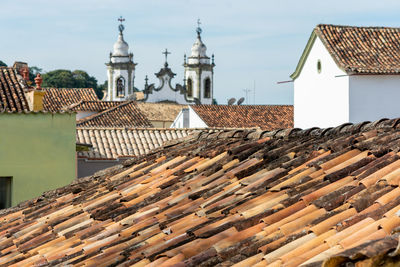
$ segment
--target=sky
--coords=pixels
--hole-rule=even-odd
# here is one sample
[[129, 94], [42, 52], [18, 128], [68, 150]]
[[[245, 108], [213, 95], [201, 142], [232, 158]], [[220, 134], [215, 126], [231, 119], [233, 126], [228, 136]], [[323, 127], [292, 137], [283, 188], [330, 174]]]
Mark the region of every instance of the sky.
[[58, 69], [83, 70], [96, 77], [100, 84], [107, 80], [105, 63], [109, 61], [109, 54], [118, 36], [118, 17], [123, 15], [125, 28], [124, 35], [136, 62], [135, 87], [143, 89], [145, 76], [149, 75], [149, 82], [158, 85], [158, 79], [153, 75], [163, 67], [164, 59], [163, 51], [167, 48], [171, 53], [168, 57], [169, 66], [176, 75], [172, 83], [182, 83], [184, 70], [182, 65], [184, 54], [190, 55], [191, 47], [196, 38], [197, 18], [201, 19], [202, 39], [207, 47], [207, 55], [215, 54], [214, 83], [214, 96], [220, 104], [226, 104], [229, 98], [247, 97], [245, 103], [250, 104], [293, 104], [293, 83], [276, 84], [281, 81], [289, 81], [313, 29], [318, 23], [363, 26], [381, 26], [400, 27], [400, 1], [342, 0], [318, 0], [291, 1], [249, 0], [245, 1], [233, 0], [124, 0], [117, 1], [104, 0], [0, 0], [0, 59], [11, 66], [15, 61], [25, 61], [31, 66], [41, 67], [44, 72]]

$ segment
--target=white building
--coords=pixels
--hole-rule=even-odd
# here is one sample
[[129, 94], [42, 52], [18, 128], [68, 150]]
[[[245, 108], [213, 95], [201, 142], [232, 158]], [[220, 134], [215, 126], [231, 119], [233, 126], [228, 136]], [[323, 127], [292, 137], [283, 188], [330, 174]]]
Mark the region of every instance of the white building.
[[107, 71], [108, 79], [108, 89], [103, 99], [109, 101], [122, 101], [127, 99], [129, 95], [133, 95], [134, 89], [135, 67], [137, 64], [133, 62], [133, 54], [129, 52], [129, 45], [125, 41], [123, 37], [123, 33], [124, 27], [121, 23], [125, 20], [120, 17], [119, 34], [118, 39], [113, 48], [113, 52], [110, 53], [110, 61], [106, 63], [108, 72]]
[[363, 121], [373, 121], [384, 117], [389, 118], [400, 117], [400, 107], [398, 103], [400, 96], [400, 28], [374, 27], [360, 27], [325, 25], [318, 25], [313, 31], [294, 73], [290, 76], [294, 82], [294, 126], [300, 128], [336, 126], [348, 122], [356, 123]]

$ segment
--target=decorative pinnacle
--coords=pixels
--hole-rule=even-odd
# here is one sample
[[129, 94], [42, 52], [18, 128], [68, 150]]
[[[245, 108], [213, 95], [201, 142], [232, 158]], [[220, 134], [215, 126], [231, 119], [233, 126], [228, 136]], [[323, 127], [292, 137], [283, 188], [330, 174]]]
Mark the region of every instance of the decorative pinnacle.
[[42, 81], [43, 81], [41, 76], [40, 73], [38, 73], [35, 79], [33, 80], [35, 80], [36, 88], [37, 90], [41, 90], [42, 89], [41, 87]]
[[120, 23], [119, 27], [118, 27], [121, 34], [122, 34], [122, 33], [124, 29], [124, 25], [122, 24], [125, 20], [121, 15], [118, 19], [118, 20]]
[[186, 62], [186, 54], [184, 54], [184, 65]]
[[197, 26], [196, 31], [199, 38], [200, 38], [200, 34], [202, 33], [202, 28], [201, 30], [200, 25], [201, 23], [199, 18], [197, 21]]
[[148, 83], [148, 79], [149, 81], [147, 74], [145, 77], [145, 84], [147, 87]]
[[167, 67], [168, 66], [167, 59], [168, 54], [171, 54], [171, 52], [169, 52], [166, 48], [164, 52], [161, 53], [165, 55], [165, 67]]

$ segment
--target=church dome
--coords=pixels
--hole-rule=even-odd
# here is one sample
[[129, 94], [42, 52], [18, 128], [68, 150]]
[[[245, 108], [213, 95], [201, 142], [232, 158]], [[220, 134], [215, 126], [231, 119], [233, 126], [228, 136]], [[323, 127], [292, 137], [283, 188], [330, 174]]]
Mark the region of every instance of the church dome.
[[117, 42], [114, 44], [113, 49], [113, 56], [129, 56], [129, 47], [128, 43], [124, 41], [122, 32], [120, 32]]
[[193, 45], [191, 49], [191, 57], [207, 57], [206, 54], [207, 47], [205, 45], [202, 41], [200, 37], [200, 35], [198, 35], [197, 39]]

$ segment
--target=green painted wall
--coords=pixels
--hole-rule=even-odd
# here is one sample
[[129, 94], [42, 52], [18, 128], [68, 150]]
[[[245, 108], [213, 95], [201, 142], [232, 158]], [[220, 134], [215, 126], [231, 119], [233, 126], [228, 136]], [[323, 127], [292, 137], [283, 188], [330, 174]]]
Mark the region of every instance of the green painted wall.
[[12, 176], [12, 206], [16, 206], [19, 202], [39, 196], [45, 191], [51, 190], [69, 184], [76, 176], [76, 159], [75, 144], [76, 140], [75, 135], [76, 123], [75, 118], [76, 114], [28, 113], [0, 113], [0, 177]]

